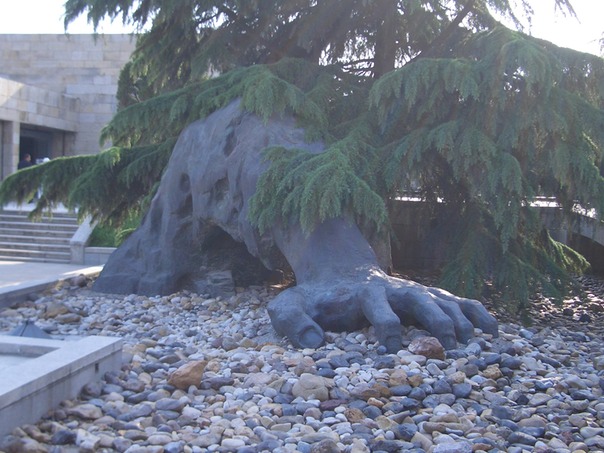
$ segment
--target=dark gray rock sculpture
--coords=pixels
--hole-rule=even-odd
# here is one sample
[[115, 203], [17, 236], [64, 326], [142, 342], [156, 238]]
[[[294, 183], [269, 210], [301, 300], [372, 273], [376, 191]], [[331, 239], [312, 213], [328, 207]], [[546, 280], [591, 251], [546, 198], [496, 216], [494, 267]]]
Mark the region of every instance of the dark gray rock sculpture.
[[140, 227], [112, 255], [94, 285], [93, 290], [110, 293], [169, 294], [182, 289], [217, 293], [229, 287], [230, 270], [239, 285], [266, 278], [268, 270], [282, 269], [289, 266], [295, 275], [297, 285], [282, 292], [270, 303], [268, 309], [274, 328], [298, 347], [317, 347], [323, 343], [324, 330], [348, 331], [372, 324], [382, 345], [392, 352], [401, 348], [401, 323], [418, 323], [437, 337], [447, 349], [471, 338], [475, 326], [497, 336], [497, 322], [478, 301], [459, 298], [442, 290], [391, 277], [382, 270], [375, 252], [356, 225], [348, 218], [339, 218], [322, 223], [308, 236], [299, 227], [275, 225], [270, 232], [262, 235], [248, 221], [249, 200], [255, 191], [258, 178], [267, 167], [260, 152], [268, 146], [304, 149], [312, 153], [323, 152], [321, 143], [305, 144], [303, 131], [296, 126], [292, 118], [276, 118], [265, 124], [259, 117], [241, 110], [238, 100], [203, 120], [193, 123], [182, 132], [150, 208]]

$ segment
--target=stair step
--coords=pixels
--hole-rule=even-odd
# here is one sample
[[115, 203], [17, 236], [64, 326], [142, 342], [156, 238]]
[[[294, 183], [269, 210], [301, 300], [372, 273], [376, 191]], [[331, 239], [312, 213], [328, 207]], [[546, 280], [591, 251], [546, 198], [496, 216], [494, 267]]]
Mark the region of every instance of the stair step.
[[42, 230], [46, 229], [51, 230], [64, 230], [71, 231], [75, 232], [78, 228], [78, 224], [50, 223], [34, 223], [25, 221], [21, 222], [5, 222], [0, 219], [0, 228], [16, 229], [23, 230]]
[[25, 243], [5, 242], [0, 239], [0, 250], [27, 251], [70, 251], [70, 244], [65, 242], [61, 243]]
[[28, 251], [7, 249], [0, 247], [0, 259], [15, 260], [23, 260], [27, 259], [31, 261], [54, 262], [71, 262], [71, 256], [70, 252], [66, 252], [32, 251]]
[[68, 241], [74, 236], [74, 231], [56, 230], [35, 230], [9, 229], [0, 227], [0, 240], [15, 240], [19, 241], [32, 240], [40, 240], [53, 239], [51, 240], [63, 239]]
[[[5, 209], [0, 209], [0, 215], [16, 215], [23, 216], [27, 217], [31, 211], [27, 210]], [[62, 211], [64, 212], [53, 212], [52, 215], [48, 215], [45, 211], [42, 215], [42, 217], [47, 218], [54, 217], [52, 218], [60, 217], [73, 218], [77, 217], [77, 214], [73, 212], [68, 212]]]
[[5, 261], [31, 262], [42, 263], [68, 264], [72, 263], [71, 262], [71, 257], [67, 258], [30, 257], [24, 256], [6, 255], [0, 254], [0, 260]]
[[76, 225], [78, 224], [78, 219], [74, 216], [69, 217], [67, 216], [62, 216], [44, 217], [33, 219], [29, 219], [27, 215], [9, 214], [0, 214], [0, 221], [11, 222], [19, 222], [42, 223], [60, 223]]

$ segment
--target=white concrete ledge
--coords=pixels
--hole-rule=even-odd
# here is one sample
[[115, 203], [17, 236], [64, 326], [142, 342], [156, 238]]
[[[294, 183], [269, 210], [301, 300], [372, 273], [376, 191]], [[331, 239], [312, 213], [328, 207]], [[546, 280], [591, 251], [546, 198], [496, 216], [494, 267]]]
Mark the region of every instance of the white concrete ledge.
[[90, 216], [87, 216], [82, 222], [70, 240], [71, 260], [71, 264], [84, 264], [85, 260], [85, 248], [97, 222], [92, 221]]
[[0, 336], [0, 359], [2, 354], [13, 355], [22, 355], [29, 358], [17, 364], [8, 366], [0, 369], [0, 437], [9, 434], [14, 428], [25, 424], [34, 423], [51, 410], [57, 407], [61, 401], [75, 398], [86, 384], [101, 379], [106, 372], [119, 369], [122, 361], [121, 354], [122, 342], [120, 338], [95, 336], [88, 337], [75, 341], [66, 341], [8, 336]]
[[84, 256], [84, 265], [89, 266], [98, 266], [106, 264], [109, 257], [116, 249], [115, 247], [85, 247]]

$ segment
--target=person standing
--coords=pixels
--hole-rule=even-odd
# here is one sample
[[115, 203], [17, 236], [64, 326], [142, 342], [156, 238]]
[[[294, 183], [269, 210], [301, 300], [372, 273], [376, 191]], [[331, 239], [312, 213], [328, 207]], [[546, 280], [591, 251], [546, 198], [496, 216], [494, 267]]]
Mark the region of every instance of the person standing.
[[31, 159], [31, 155], [29, 153], [25, 153], [27, 154], [24, 154], [23, 158], [18, 164], [17, 169], [19, 170], [25, 168], [30, 167], [34, 165]]

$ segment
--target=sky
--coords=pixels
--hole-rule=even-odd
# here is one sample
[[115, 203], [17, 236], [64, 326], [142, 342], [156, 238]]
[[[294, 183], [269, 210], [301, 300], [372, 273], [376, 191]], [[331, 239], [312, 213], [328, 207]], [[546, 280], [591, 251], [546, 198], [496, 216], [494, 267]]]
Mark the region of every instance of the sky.
[[[536, 12], [530, 31], [532, 35], [551, 41], [560, 46], [569, 47], [598, 55], [603, 55], [599, 42], [604, 32], [604, 0], [571, 0], [579, 18], [569, 18], [555, 13], [553, 0], [533, 0], [532, 4]], [[65, 0], [0, 0], [0, 33], [5, 34], [23, 33], [28, 34], [64, 33], [63, 16]], [[102, 33], [129, 33], [134, 31], [132, 26], [124, 27], [119, 19], [112, 23], [108, 20], [102, 24], [98, 31]], [[85, 16], [81, 16], [67, 28], [67, 32], [74, 34], [94, 32], [92, 25], [88, 24]]]

